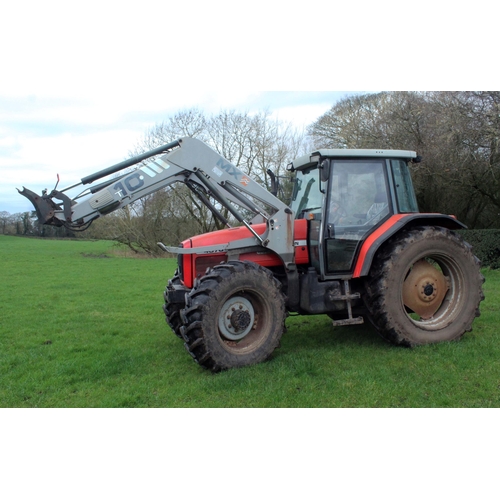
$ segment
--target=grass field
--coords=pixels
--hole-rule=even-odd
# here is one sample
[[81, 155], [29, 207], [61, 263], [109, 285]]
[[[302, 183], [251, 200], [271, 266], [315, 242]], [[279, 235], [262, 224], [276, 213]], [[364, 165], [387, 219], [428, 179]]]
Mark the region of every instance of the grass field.
[[334, 328], [327, 317], [288, 317], [288, 330], [271, 360], [263, 364], [213, 375], [195, 364], [179, 340], [166, 325], [162, 309], [164, 286], [175, 270], [175, 259], [136, 259], [117, 254], [111, 242], [47, 240], [0, 236], [0, 407], [391, 407], [500, 407], [500, 337], [499, 330], [500, 271], [484, 270], [486, 299], [482, 304], [482, 314], [474, 324], [474, 330], [458, 342], [408, 349], [394, 347], [384, 342], [370, 326]]

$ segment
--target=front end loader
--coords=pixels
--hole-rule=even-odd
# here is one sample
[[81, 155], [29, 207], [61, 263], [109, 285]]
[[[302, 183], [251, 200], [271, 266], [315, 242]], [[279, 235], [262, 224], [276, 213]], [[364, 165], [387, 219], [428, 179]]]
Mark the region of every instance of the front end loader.
[[[166, 286], [163, 306], [167, 322], [197, 363], [214, 372], [258, 363], [268, 359], [279, 344], [289, 312], [304, 315], [327, 314], [337, 326], [361, 324], [368, 318], [385, 340], [397, 345], [412, 346], [458, 339], [471, 328], [483, 297], [479, 263], [471, 248], [455, 231], [465, 227], [452, 216], [419, 213], [410, 177], [409, 165], [420, 160], [414, 152], [387, 150], [319, 150], [290, 162], [289, 169], [295, 178], [292, 204], [287, 205], [203, 142], [185, 137], [81, 179], [81, 183], [40, 195], [25, 188], [19, 192], [33, 203], [41, 224], [63, 226], [75, 230], [84, 230], [97, 218], [127, 205], [149, 194], [178, 182], [184, 183], [228, 229], [194, 236], [173, 247], [158, 243], [164, 250], [178, 255], [178, 269]], [[77, 188], [81, 191], [71, 199], [67, 193]], [[138, 164], [133, 171], [120, 172]], [[222, 211], [232, 214], [229, 221]]]

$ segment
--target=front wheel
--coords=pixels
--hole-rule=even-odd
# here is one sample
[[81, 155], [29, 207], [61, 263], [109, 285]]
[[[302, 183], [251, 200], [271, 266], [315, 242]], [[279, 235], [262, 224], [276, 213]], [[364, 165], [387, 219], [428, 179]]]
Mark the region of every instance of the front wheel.
[[225, 369], [245, 366], [261, 362], [269, 358], [278, 345], [285, 328], [286, 315], [284, 297], [281, 291], [281, 285], [267, 269], [250, 262], [235, 261], [216, 266], [198, 280], [186, 298], [186, 309], [180, 312], [183, 323], [180, 331], [188, 351], [199, 364], [215, 372]]
[[405, 231], [387, 241], [375, 258], [367, 284], [365, 301], [373, 322], [383, 338], [397, 345], [411, 346], [455, 340], [459, 339], [466, 332], [471, 330], [473, 321], [479, 314], [479, 304], [484, 298], [482, 291], [483, 278], [481, 274], [479, 261], [473, 254], [470, 246], [457, 234], [441, 227], [422, 227]]
[[177, 269], [171, 281], [170, 279], [164, 293], [164, 301], [163, 308], [165, 315], [166, 322], [170, 327], [177, 337], [182, 338], [180, 331], [182, 324], [180, 316], [180, 312], [184, 306], [184, 303], [180, 301], [170, 301], [169, 297], [173, 291], [176, 291], [177, 295], [183, 295], [184, 289]]

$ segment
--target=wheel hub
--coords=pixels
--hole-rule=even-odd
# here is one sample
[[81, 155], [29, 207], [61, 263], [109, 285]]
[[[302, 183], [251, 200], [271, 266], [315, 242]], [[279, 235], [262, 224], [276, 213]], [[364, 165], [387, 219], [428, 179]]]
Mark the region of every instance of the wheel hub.
[[252, 330], [255, 320], [255, 315], [253, 307], [250, 301], [243, 297], [235, 296], [225, 302], [221, 309], [218, 324], [220, 332], [225, 338], [235, 341], [240, 340], [246, 336]]
[[235, 329], [237, 331], [246, 329], [250, 323], [250, 313], [246, 310], [235, 310], [230, 317], [230, 323]]
[[449, 289], [449, 284], [446, 278], [441, 271], [425, 260], [423, 259], [414, 264], [403, 285], [403, 302], [405, 306], [420, 316], [423, 320], [432, 318], [441, 305]]

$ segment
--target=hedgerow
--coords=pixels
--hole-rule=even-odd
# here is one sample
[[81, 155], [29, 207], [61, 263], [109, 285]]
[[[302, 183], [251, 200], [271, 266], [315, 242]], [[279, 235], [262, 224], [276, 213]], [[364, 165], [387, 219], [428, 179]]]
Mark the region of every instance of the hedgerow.
[[473, 247], [475, 255], [480, 259], [483, 267], [488, 267], [492, 269], [496, 269], [500, 268], [500, 229], [483, 229], [479, 230], [464, 230], [460, 232], [467, 242], [469, 242]]

